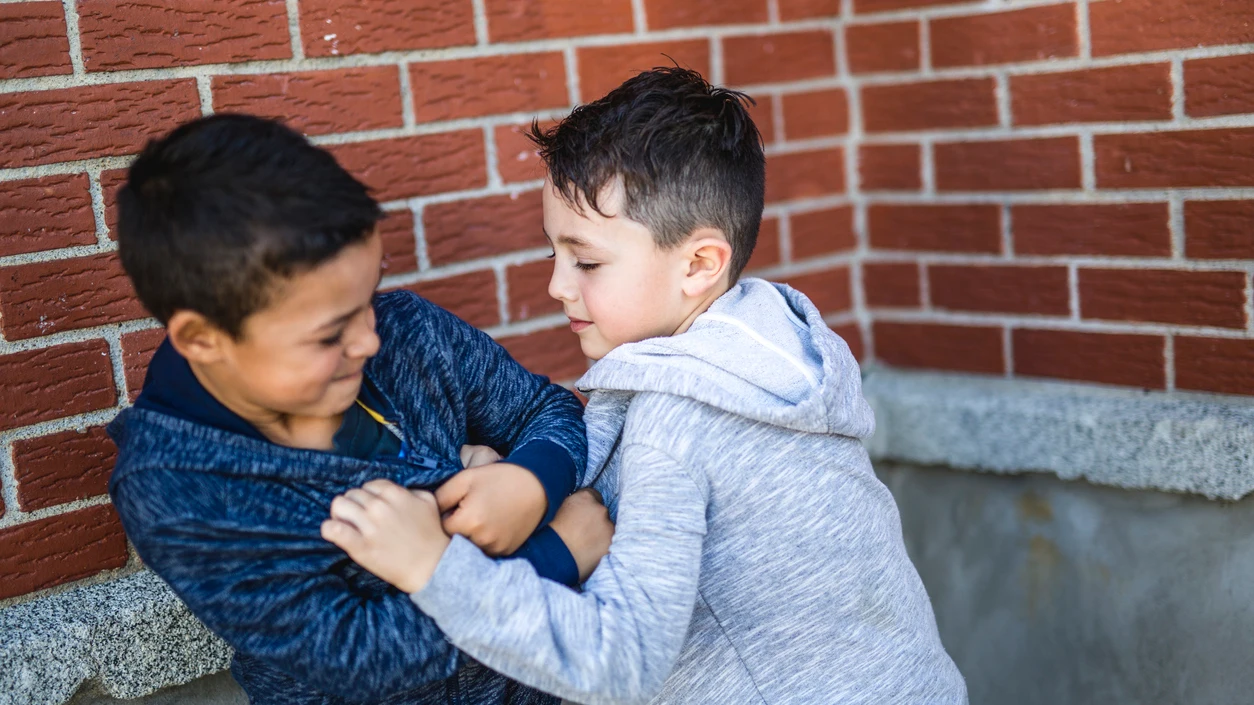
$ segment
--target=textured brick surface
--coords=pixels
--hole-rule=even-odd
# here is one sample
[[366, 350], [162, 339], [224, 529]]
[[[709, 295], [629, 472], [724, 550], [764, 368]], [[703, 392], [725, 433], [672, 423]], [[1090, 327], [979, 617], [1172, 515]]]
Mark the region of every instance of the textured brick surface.
[[1030, 125], [1064, 123], [1149, 120], [1166, 120], [1171, 118], [1172, 89], [1167, 64], [1149, 64], [1047, 74], [1015, 76], [1010, 81], [1013, 120], [1017, 124]]
[[727, 83], [738, 86], [774, 82], [794, 81], [835, 75], [835, 55], [833, 35], [828, 31], [816, 31], [726, 37], [723, 41], [724, 70]]
[[767, 20], [767, 4], [765, 0], [688, 0], [681, 2], [673, 0], [643, 0], [650, 30], [716, 25], [762, 23]]
[[1095, 56], [1210, 45], [1254, 43], [1254, 23], [1250, 22], [1250, 7], [1240, 0], [1119, 0], [1093, 3], [1089, 6], [1092, 49]]
[[486, 186], [486, 162], [482, 132], [477, 129], [421, 136], [351, 143], [330, 147], [331, 151], [342, 165], [373, 189], [374, 196], [383, 201]]
[[994, 80], [985, 78], [867, 86], [862, 89], [862, 105], [864, 125], [868, 132], [885, 132], [987, 126], [997, 124], [997, 113]]
[[90, 71], [150, 68], [288, 58], [292, 55], [285, 4], [282, 0], [181, 0], [175, 3], [152, 0], [79, 0], [77, 5], [84, 65]]
[[704, 76], [710, 76], [710, 42], [705, 39], [665, 42], [656, 42], [579, 48], [576, 53], [580, 83], [580, 99], [585, 102], [598, 99], [627, 79], [642, 71], [661, 66], [670, 66], [675, 64], [698, 71]]
[[1013, 206], [1011, 212], [1015, 252], [1022, 254], [1049, 255], [1096, 255], [1144, 257], [1165, 257], [1171, 255], [1171, 239], [1168, 223], [1168, 208], [1166, 203], [1131, 203], [1121, 204]]
[[47, 436], [15, 441], [13, 447], [18, 503], [23, 511], [32, 511], [86, 498], [105, 494], [110, 473], [118, 450], [106, 433], [104, 426], [95, 426], [83, 432], [71, 430]]
[[0, 256], [4, 256], [74, 246], [90, 245], [96, 242], [94, 217], [91, 206], [88, 178], [80, 173], [24, 180], [0, 182], [0, 213], [5, 214], [0, 221]]
[[853, 209], [848, 206], [827, 209], [794, 213], [790, 218], [792, 257], [795, 261], [853, 249], [857, 245], [853, 227]]
[[1254, 201], [1190, 201], [1185, 204], [1185, 253], [1189, 258], [1210, 259], [1254, 259]]
[[102, 505], [26, 523], [0, 530], [0, 599], [5, 599], [90, 576], [105, 570], [120, 568], [127, 562], [126, 542], [121, 523], [112, 507]]
[[1041, 60], [1050, 58], [1075, 56], [1078, 52], [1075, 6], [1071, 3], [1031, 8], [998, 13], [936, 19], [930, 22], [932, 63], [936, 67], [965, 66]]
[[540, 260], [532, 263], [508, 267], [506, 271], [506, 278], [511, 320], [524, 320], [562, 312], [562, 304], [548, 295], [548, 287], [553, 271], [553, 262], [549, 260]]
[[876, 307], [918, 307], [921, 302], [920, 279], [919, 265], [915, 263], [889, 262], [865, 262], [862, 267], [863, 288], [868, 305]]
[[844, 157], [841, 147], [813, 151], [779, 154], [767, 158], [766, 202], [772, 202], [815, 197], [844, 192]]
[[424, 226], [429, 257], [432, 264], [437, 265], [489, 256], [497, 253], [548, 246], [543, 234], [543, 217], [541, 205], [541, 192], [537, 190], [514, 196], [496, 196], [431, 205], [424, 210]]
[[832, 327], [832, 330], [844, 340], [850, 349], [855, 358], [861, 362], [865, 357], [864, 343], [860, 328], [855, 324], [850, 323]]
[[143, 387], [148, 365], [153, 355], [166, 336], [165, 328], [154, 328], [124, 334], [121, 338], [121, 344], [123, 355], [123, 364], [129, 397], [132, 402], [137, 398]]
[[556, 381], [574, 381], [587, 370], [587, 360], [580, 349], [577, 336], [567, 327], [561, 327], [529, 334], [505, 337], [498, 341], [521, 364], [531, 371], [547, 376]]
[[214, 109], [218, 112], [244, 112], [280, 120], [297, 130], [309, 135], [400, 127], [403, 123], [399, 75], [395, 66], [277, 74], [243, 75], [214, 77], [212, 84]]
[[907, 144], [893, 144], [889, 145], [864, 145], [859, 148], [859, 165], [860, 185], [863, 190], [917, 190], [922, 188], [921, 165], [921, 151], [919, 145]]
[[871, 246], [876, 249], [982, 253], [996, 253], [1001, 251], [1000, 212], [999, 207], [987, 205], [873, 205], [867, 210]]
[[1072, 331], [1019, 329], [1011, 332], [1016, 375], [1058, 378], [1078, 381], [1156, 389], [1165, 388], [1165, 353], [1164, 340], [1161, 336], [1093, 333]]
[[563, 56], [559, 52], [542, 53], [412, 64], [410, 71], [417, 120], [424, 122], [562, 107], [569, 104]]
[[1110, 188], [1237, 186], [1254, 186], [1254, 129], [1245, 128], [1135, 134], [1098, 135], [1094, 137], [1095, 168], [1098, 187]]
[[384, 254], [383, 267], [387, 275], [395, 275], [413, 271], [418, 268], [414, 227], [414, 217], [411, 210], [389, 212], [379, 224], [379, 231], [383, 244]]
[[849, 310], [852, 306], [851, 281], [849, 269], [843, 266], [828, 270], [787, 277], [784, 281], [789, 285], [806, 294], [824, 316]]
[[754, 100], [748, 109], [750, 116], [761, 135], [764, 144], [768, 145], [777, 142], [775, 138], [774, 99], [771, 95], [759, 94], [750, 97]]
[[785, 21], [837, 16], [841, 13], [840, 0], [777, 0], [780, 16]]
[[877, 322], [872, 325], [876, 357], [892, 365], [991, 374], [1001, 374], [1005, 368], [1001, 328], [919, 323]]
[[1244, 272], [1111, 269], [1081, 269], [1079, 274], [1080, 313], [1083, 318], [1156, 322], [1174, 324], [1241, 328], [1246, 325], [1246, 276]]
[[0, 94], [0, 169], [106, 156], [118, 156], [137, 152], [148, 139], [200, 114], [199, 100], [193, 79], [127, 83], [41, 91]]
[[1077, 188], [1081, 185], [1079, 139], [1072, 137], [936, 144], [934, 153], [937, 189], [945, 191], [991, 191]]
[[89, 327], [141, 318], [146, 314], [135, 295], [116, 255], [106, 254], [0, 268], [0, 316], [5, 337], [11, 340], [35, 337], [71, 329]]
[[1236, 56], [1184, 61], [1185, 105], [1186, 114], [1199, 117], [1246, 113], [1254, 113], [1254, 91], [1249, 90], [1254, 84], [1254, 55], [1241, 55]]
[[485, 327], [498, 324], [500, 320], [495, 274], [490, 270], [483, 270], [446, 278], [425, 281], [406, 287], [430, 301], [448, 310], [474, 326]]
[[933, 265], [928, 268], [929, 289], [931, 302], [934, 308], [964, 311], [1066, 316], [1069, 312], [1068, 274], [1066, 267], [1048, 266], [961, 266]]
[[105, 221], [111, 240], [117, 240], [117, 225], [118, 221], [117, 204], [117, 193], [125, 183], [127, 174], [125, 169], [104, 170], [100, 177], [105, 207]]
[[407, 0], [300, 0], [301, 37], [305, 52], [308, 56], [326, 56], [437, 48], [473, 44], [475, 40], [472, 0], [422, 0], [418, 2]]
[[914, 8], [920, 8], [967, 3], [971, 0], [854, 0], [854, 8], [856, 13], [867, 13], [882, 12]]
[[102, 339], [7, 354], [0, 356], [0, 397], [6, 400], [6, 413], [0, 416], [0, 431], [110, 407], [117, 401], [108, 347]]
[[[530, 128], [530, 124], [495, 127], [494, 134], [498, 154], [497, 165], [498, 173], [504, 182], [509, 183], [545, 178], [545, 170], [534, 145], [524, 134]], [[546, 128], [551, 124], [542, 122], [541, 126]]]
[[68, 39], [62, 4], [58, 2], [22, 2], [0, 4], [0, 79], [20, 78], [71, 73]]
[[1240, 340], [1177, 336], [1174, 341], [1177, 388], [1191, 390], [1221, 393], [1250, 395], [1254, 394], [1254, 340]]
[[785, 94], [782, 101], [786, 139], [805, 139], [841, 135], [848, 131], [848, 106], [845, 92], [841, 89], [824, 90]]
[[905, 71], [917, 69], [920, 65], [920, 48], [919, 25], [918, 21], [908, 21], [877, 24], [849, 25], [845, 27], [845, 40], [850, 70], [855, 74], [888, 71]]
[[629, 33], [635, 28], [630, 0], [485, 0], [489, 36], [492, 42], [505, 42], [599, 34]]
[[760, 225], [756, 243], [753, 253], [746, 267], [747, 272], [777, 265], [781, 262], [782, 254], [779, 220], [774, 218], [764, 218]]

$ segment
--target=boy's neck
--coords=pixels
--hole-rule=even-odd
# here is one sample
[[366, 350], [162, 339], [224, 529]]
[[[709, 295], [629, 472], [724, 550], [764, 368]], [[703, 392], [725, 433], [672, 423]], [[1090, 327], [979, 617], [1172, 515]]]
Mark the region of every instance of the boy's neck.
[[703, 297], [699, 300], [698, 304], [689, 314], [675, 331], [672, 335], [679, 335], [687, 331], [697, 318], [704, 313], [725, 293], [730, 290], [731, 284], [724, 282], [713, 288]]
[[217, 401], [251, 425], [268, 440], [278, 445], [289, 447], [316, 450], [334, 450], [334, 436], [342, 424], [343, 413], [327, 417], [296, 416], [262, 408], [232, 394], [226, 386], [218, 383], [213, 374], [202, 366], [189, 361], [192, 372], [198, 381]]

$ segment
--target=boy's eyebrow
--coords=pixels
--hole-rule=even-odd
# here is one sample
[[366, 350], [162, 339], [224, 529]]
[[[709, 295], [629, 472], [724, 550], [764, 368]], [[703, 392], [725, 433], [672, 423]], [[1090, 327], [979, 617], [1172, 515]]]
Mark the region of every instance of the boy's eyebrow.
[[593, 246], [585, 240], [574, 235], [563, 234], [558, 236], [557, 241], [558, 243], [572, 247], [580, 247], [589, 248]]
[[[365, 305], [348, 312], [320, 326], [317, 330], [320, 331], [330, 328], [337, 327], [362, 311]], [[377, 290], [382, 283], [383, 271], [381, 268], [374, 289]], [[365, 306], [373, 305], [371, 302]]]

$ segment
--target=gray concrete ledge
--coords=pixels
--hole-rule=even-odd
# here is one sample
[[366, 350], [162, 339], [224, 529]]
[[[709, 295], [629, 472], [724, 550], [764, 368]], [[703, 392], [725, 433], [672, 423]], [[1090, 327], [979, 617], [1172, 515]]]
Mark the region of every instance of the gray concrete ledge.
[[147, 695], [165, 687], [182, 684], [229, 667], [231, 649], [207, 630], [156, 575], [146, 570], [112, 582], [88, 586], [0, 610], [0, 705], [61, 705], [86, 683], [107, 696], [129, 699]]
[[1032, 381], [942, 373], [910, 372], [879, 368], [867, 372], [863, 388], [876, 413], [877, 430], [867, 447], [873, 458], [1001, 473], [1051, 472], [1064, 479], [1084, 479], [1099, 485], [1193, 493], [1214, 499], [1237, 500], [1254, 490], [1254, 399], [1125, 390], [1056, 382]]

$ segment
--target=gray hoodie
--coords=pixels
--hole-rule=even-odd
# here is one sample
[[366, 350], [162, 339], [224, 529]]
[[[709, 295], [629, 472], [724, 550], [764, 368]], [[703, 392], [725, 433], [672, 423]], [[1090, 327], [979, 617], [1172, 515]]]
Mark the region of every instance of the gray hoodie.
[[873, 415], [862, 395], [859, 370], [845, 343], [829, 330], [810, 301], [792, 288], [746, 278], [715, 302], [684, 334], [620, 346], [595, 365], [577, 385], [588, 392], [589, 473], [618, 523], [610, 552], [579, 593], [540, 579], [525, 561], [492, 561], [466, 540], [455, 536], [427, 587], [412, 597], [457, 647], [494, 670], [532, 686], [581, 703], [966, 703], [965, 683], [940, 642], [926, 592], [904, 549], [898, 512], [888, 490], [875, 478], [861, 440], [874, 431]]

